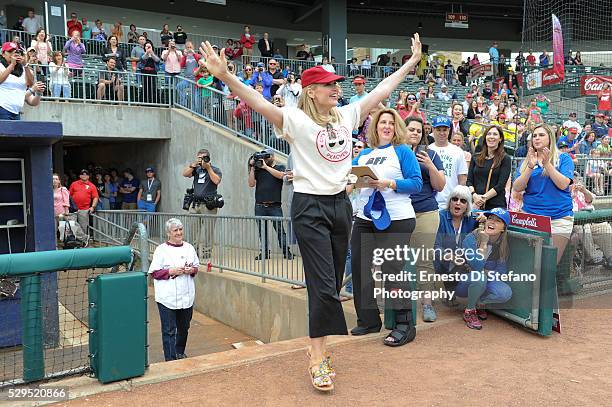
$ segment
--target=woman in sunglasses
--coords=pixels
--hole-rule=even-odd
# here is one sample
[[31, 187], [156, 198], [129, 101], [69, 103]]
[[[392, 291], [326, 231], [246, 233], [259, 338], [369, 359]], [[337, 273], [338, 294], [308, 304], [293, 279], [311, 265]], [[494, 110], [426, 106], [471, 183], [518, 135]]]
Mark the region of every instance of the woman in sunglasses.
[[[421, 171], [413, 150], [405, 145], [406, 127], [398, 113], [393, 109], [385, 108], [372, 115], [372, 122], [368, 130], [368, 144], [373, 148], [365, 149], [352, 163], [356, 166], [367, 166], [377, 175], [377, 179], [368, 181], [368, 186], [359, 190], [358, 211], [353, 228], [351, 239], [351, 250], [355, 307], [357, 315], [357, 326], [351, 330], [351, 334], [357, 336], [380, 331], [382, 325], [377, 304], [377, 298], [374, 294], [375, 278], [370, 271], [373, 260], [373, 254], [378, 250], [387, 250], [408, 245], [416, 224], [416, 216], [411, 201], [411, 195], [420, 192], [422, 187]], [[404, 345], [414, 339], [416, 331], [412, 323], [411, 302], [409, 298], [398, 299], [391, 298], [386, 301], [395, 312], [395, 325], [391, 333], [383, 340], [385, 345], [395, 347]], [[396, 277], [401, 274], [405, 261], [395, 258], [385, 260], [382, 264], [382, 276]], [[408, 283], [386, 280], [385, 289], [390, 291], [394, 289], [404, 292], [408, 291]]]
[[401, 109], [398, 104], [398, 112], [401, 118], [405, 121], [409, 117], [415, 117], [419, 119], [424, 122], [426, 121], [425, 114], [419, 109], [420, 103], [417, 98], [415, 94], [411, 93], [407, 93], [405, 100], [405, 104], [401, 105]]
[[[471, 216], [472, 207], [470, 190], [467, 186], [459, 185], [452, 190], [447, 203], [447, 209], [439, 211], [439, 225], [434, 245], [434, 249], [438, 249], [443, 253], [455, 253], [456, 249], [461, 248], [464, 238], [478, 226], [477, 220]], [[441, 274], [452, 274], [460, 261], [450, 256], [439, 257], [437, 254], [434, 263], [434, 268], [436, 273]], [[452, 284], [446, 285], [447, 289], [453, 289]]]
[[208, 41], [204, 46], [207, 67], [212, 74], [227, 84], [235, 95], [264, 117], [274, 126], [277, 137], [284, 139], [290, 144], [294, 161], [293, 176], [294, 193], [291, 208], [292, 223], [302, 257], [307, 288], [309, 313], [309, 334], [310, 340], [308, 373], [313, 387], [320, 391], [333, 391], [336, 374], [326, 352], [326, 336], [348, 334], [343, 308], [339, 296], [348, 248], [352, 216], [352, 208], [345, 190], [351, 168], [352, 154], [352, 131], [357, 129], [373, 109], [393, 92], [421, 59], [421, 41], [416, 33], [412, 41], [412, 56], [402, 67], [379, 83], [373, 90], [357, 102], [337, 108], [339, 94], [337, 82], [345, 79], [318, 66], [305, 70], [301, 75], [302, 92], [297, 107], [280, 108], [270, 103], [259, 93], [228, 73], [226, 57], [223, 51], [219, 57]]
[[[491, 304], [501, 304], [507, 302], [512, 297], [512, 291], [509, 285], [498, 278], [489, 278], [493, 273], [503, 275], [507, 273], [507, 262], [509, 251], [507, 228], [510, 222], [510, 215], [504, 208], [495, 208], [482, 214], [486, 217], [483, 230], [476, 230], [466, 236], [461, 247], [466, 251], [464, 272], [469, 272], [467, 280], [462, 280], [457, 283], [455, 292], [458, 297], [467, 297], [467, 303], [464, 313], [463, 318], [468, 328], [480, 330], [482, 327], [481, 320], [486, 320], [488, 316], [485, 307]], [[467, 253], [479, 253], [472, 256]]]

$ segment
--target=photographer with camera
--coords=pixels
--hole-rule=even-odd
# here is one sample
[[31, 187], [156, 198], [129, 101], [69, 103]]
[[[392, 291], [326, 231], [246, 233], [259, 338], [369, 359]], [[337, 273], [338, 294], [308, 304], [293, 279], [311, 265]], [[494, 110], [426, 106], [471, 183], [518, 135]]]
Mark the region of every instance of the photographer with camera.
[[[217, 193], [217, 188], [221, 181], [222, 175], [221, 170], [217, 167], [211, 164], [210, 152], [206, 149], [201, 149], [196, 156], [196, 160], [188, 165], [183, 171], [182, 175], [187, 178], [193, 178], [193, 187], [187, 190], [183, 204], [183, 209], [188, 211], [193, 214], [199, 214], [216, 215], [219, 208], [223, 208], [224, 202], [222, 196]], [[198, 255], [201, 258], [210, 258], [213, 245], [214, 219], [201, 219], [200, 224], [200, 231], [197, 243]]]
[[27, 96], [26, 90], [34, 84], [33, 72], [27, 66], [24, 55], [20, 51], [17, 44], [11, 42], [7, 42], [2, 45], [2, 53], [0, 57], [0, 120], [20, 120], [20, 113]]
[[[255, 216], [269, 216], [282, 217], [281, 198], [283, 183], [283, 179], [286, 173], [284, 165], [275, 164], [274, 150], [270, 149], [265, 150], [254, 154], [249, 158], [249, 172], [248, 183], [251, 188], [255, 187]], [[274, 221], [273, 226], [277, 234], [279, 246], [282, 250], [284, 259], [292, 259], [293, 256], [287, 244], [287, 239], [285, 231], [281, 221]], [[267, 260], [270, 256], [268, 241], [268, 225], [266, 221], [263, 227], [258, 219], [257, 224], [260, 241], [262, 241], [264, 249], [263, 258]], [[262, 252], [256, 258], [256, 260], [262, 260]]]

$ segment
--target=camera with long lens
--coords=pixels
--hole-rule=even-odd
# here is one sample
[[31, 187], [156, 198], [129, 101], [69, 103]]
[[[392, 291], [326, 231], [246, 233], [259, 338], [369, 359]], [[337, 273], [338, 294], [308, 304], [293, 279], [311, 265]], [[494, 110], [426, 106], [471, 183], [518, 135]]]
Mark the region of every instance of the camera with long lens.
[[271, 153], [264, 151], [259, 152], [255, 153], [251, 156], [251, 160], [252, 158], [254, 163], [253, 165], [257, 168], [262, 168], [263, 166], [263, 161], [272, 157]]
[[194, 202], [195, 201], [194, 192], [194, 188], [190, 188], [186, 190], [186, 194], [184, 195], [183, 204], [183, 210], [184, 210], [188, 211]]

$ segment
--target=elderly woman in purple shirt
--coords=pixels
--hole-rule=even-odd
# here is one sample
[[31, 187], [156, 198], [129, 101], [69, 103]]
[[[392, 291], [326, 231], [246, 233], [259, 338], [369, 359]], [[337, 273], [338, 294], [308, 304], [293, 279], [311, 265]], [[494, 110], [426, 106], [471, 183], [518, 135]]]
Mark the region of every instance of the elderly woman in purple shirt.
[[85, 47], [81, 40], [80, 31], [74, 30], [70, 39], [66, 43], [63, 48], [66, 53], [66, 65], [73, 70], [81, 70], [83, 67], [83, 60], [82, 55], [86, 53]]

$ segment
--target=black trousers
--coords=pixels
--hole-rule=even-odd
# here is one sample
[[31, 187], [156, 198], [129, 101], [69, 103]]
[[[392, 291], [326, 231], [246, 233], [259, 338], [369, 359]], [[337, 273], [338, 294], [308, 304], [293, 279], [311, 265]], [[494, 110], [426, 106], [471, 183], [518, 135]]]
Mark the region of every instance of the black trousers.
[[193, 307], [182, 309], [172, 309], [165, 307], [162, 303], [157, 303], [160, 316], [162, 335], [162, 341], [165, 361], [176, 360], [179, 355], [184, 355], [188, 336], [188, 331], [190, 326], [190, 322], [192, 318]]
[[314, 338], [331, 335], [344, 335], [348, 334], [343, 310], [339, 296], [342, 283], [350, 235], [351, 226], [352, 208], [345, 191], [335, 195], [314, 195], [294, 192], [291, 210], [291, 215], [293, 227], [302, 256], [308, 295], [309, 319], [309, 337]]
[[[281, 206], [264, 206], [266, 205], [256, 203], [254, 212], [256, 216], [261, 216], [282, 217], [283, 215]], [[272, 221], [273, 227], [277, 234], [278, 243], [284, 254], [288, 254], [287, 239], [282, 221]], [[263, 228], [260, 220], [256, 220], [260, 241], [262, 241], [264, 248], [264, 253], [267, 253], [269, 249], [268, 234], [268, 221], [265, 221]]]
[[[357, 218], [354, 223], [351, 241], [352, 267], [354, 302], [358, 319], [358, 326], [367, 327], [381, 326], [380, 313], [374, 293], [374, 280], [371, 270], [374, 249], [394, 249], [398, 245], [402, 247], [409, 245], [411, 234], [414, 230], [416, 225], [416, 219], [394, 220], [386, 230], [382, 231], [376, 229], [371, 221]], [[384, 259], [382, 266], [382, 276], [399, 275], [404, 268], [405, 261], [394, 259], [390, 261]], [[390, 299], [390, 302], [386, 302], [385, 307], [397, 310], [411, 310], [411, 299], [407, 299]], [[384, 286], [386, 290], [409, 290], [409, 282], [385, 281]]]

